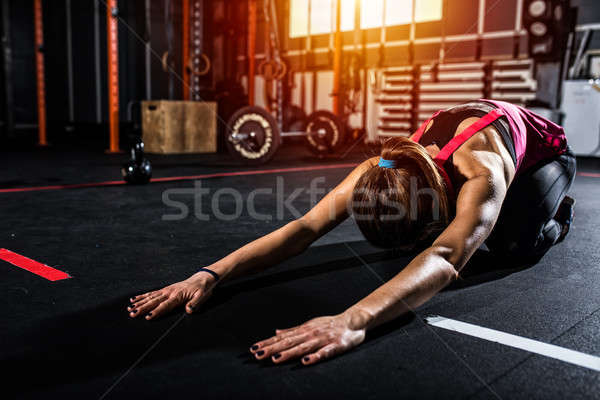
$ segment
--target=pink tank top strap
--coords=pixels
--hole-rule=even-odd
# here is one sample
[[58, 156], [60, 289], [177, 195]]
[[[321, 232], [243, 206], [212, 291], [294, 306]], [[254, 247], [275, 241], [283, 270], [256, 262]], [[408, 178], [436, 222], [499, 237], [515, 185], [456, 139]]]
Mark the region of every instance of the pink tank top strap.
[[443, 163], [436, 162], [438, 169], [444, 180], [448, 193], [448, 198], [452, 200], [456, 200], [456, 194], [451, 180], [448, 174], [443, 166]]
[[469, 126], [459, 134], [457, 135], [445, 145], [434, 159], [439, 165], [443, 165], [454, 152], [476, 133], [485, 128], [499, 118], [505, 114], [501, 109], [495, 109], [484, 116]]
[[443, 110], [438, 110], [440, 111], [435, 112], [430, 118], [423, 123], [415, 133], [413, 139], [413, 141], [419, 143], [419, 142], [425, 131], [428, 125], [436, 116], [440, 114]]
[[[455, 191], [451, 180], [447, 172], [444, 167], [444, 165], [452, 154], [470, 138], [475, 134], [483, 129], [505, 114], [501, 109], [495, 109], [478, 120], [469, 126], [447, 143], [440, 151], [434, 160], [446, 184], [449, 197], [455, 200]], [[441, 111], [438, 111], [430, 118], [422, 124], [413, 137], [413, 141], [419, 142], [432, 119], [439, 115]]]

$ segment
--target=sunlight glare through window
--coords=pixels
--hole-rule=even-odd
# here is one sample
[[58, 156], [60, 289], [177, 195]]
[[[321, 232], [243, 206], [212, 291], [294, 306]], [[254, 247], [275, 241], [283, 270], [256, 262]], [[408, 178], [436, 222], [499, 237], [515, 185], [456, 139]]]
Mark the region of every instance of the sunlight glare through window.
[[[290, 0], [290, 37], [297, 37], [306, 36], [308, 29], [308, 19], [309, 1], [311, 1], [310, 31], [312, 35], [332, 33], [335, 29], [334, 8], [337, 0]], [[360, 0], [361, 12], [361, 29], [369, 29], [381, 27], [384, 19], [384, 4], [385, 6], [385, 22], [386, 26], [409, 24], [412, 18], [413, 10], [413, 0]], [[435, 21], [442, 19], [442, 0], [415, 0], [415, 22]], [[341, 25], [342, 31], [350, 31], [354, 29], [355, 0], [342, 0]]]

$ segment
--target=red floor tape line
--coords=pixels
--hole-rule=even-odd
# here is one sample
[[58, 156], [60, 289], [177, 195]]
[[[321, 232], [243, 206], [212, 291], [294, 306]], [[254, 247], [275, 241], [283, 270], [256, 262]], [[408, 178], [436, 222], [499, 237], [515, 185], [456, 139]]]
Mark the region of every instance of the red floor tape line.
[[[286, 172], [300, 172], [330, 169], [353, 168], [359, 164], [349, 163], [347, 164], [337, 164], [321, 166], [288, 168], [267, 170], [229, 172], [208, 174], [187, 176], [170, 177], [156, 178], [152, 179], [150, 183], [179, 181], [188, 180], [207, 179], [221, 177], [241, 176], [270, 174]], [[75, 184], [46, 186], [0, 189], [0, 193], [10, 193], [36, 191], [59, 190], [66, 189], [89, 188], [107, 186], [111, 186], [126, 185], [125, 181], [106, 181], [102, 182]], [[600, 174], [596, 173], [589, 173], [581, 172], [576, 175], [591, 177], [600, 178]]]
[[0, 259], [44, 278], [51, 281], [56, 281], [71, 278], [69, 275], [61, 271], [18, 254], [6, 249], [0, 249]]
[[588, 177], [600, 178], [600, 173], [593, 173], [581, 172], [576, 175], [578, 175]]
[[[351, 163], [346, 164], [338, 164], [304, 167], [287, 168], [266, 170], [243, 171], [216, 173], [199, 175], [170, 177], [156, 178], [152, 179], [150, 183], [205, 179], [221, 177], [242, 176], [254, 175], [271, 174], [286, 172], [302, 172], [318, 170], [335, 169], [356, 167], [359, 164]], [[107, 181], [103, 182], [46, 186], [0, 189], [0, 193], [13, 193], [18, 192], [41, 191], [98, 187], [107, 186], [112, 186], [125, 185], [125, 181]]]

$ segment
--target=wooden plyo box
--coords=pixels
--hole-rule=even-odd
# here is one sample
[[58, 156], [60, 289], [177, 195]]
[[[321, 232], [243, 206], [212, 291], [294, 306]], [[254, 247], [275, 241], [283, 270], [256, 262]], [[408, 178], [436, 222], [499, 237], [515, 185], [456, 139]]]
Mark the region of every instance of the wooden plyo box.
[[166, 154], [195, 153], [215, 153], [217, 149], [217, 102], [176, 101], [164, 100], [156, 101], [142, 101], [142, 133], [145, 151], [149, 153]]

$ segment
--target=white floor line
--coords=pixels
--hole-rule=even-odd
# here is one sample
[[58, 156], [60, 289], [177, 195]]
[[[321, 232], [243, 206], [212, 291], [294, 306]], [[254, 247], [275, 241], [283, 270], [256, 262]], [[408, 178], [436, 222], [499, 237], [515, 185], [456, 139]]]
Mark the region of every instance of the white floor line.
[[600, 372], [600, 357], [595, 356], [546, 343], [499, 331], [463, 322], [439, 316], [431, 316], [426, 318], [427, 323], [433, 326], [457, 332], [520, 349], [552, 358]]

